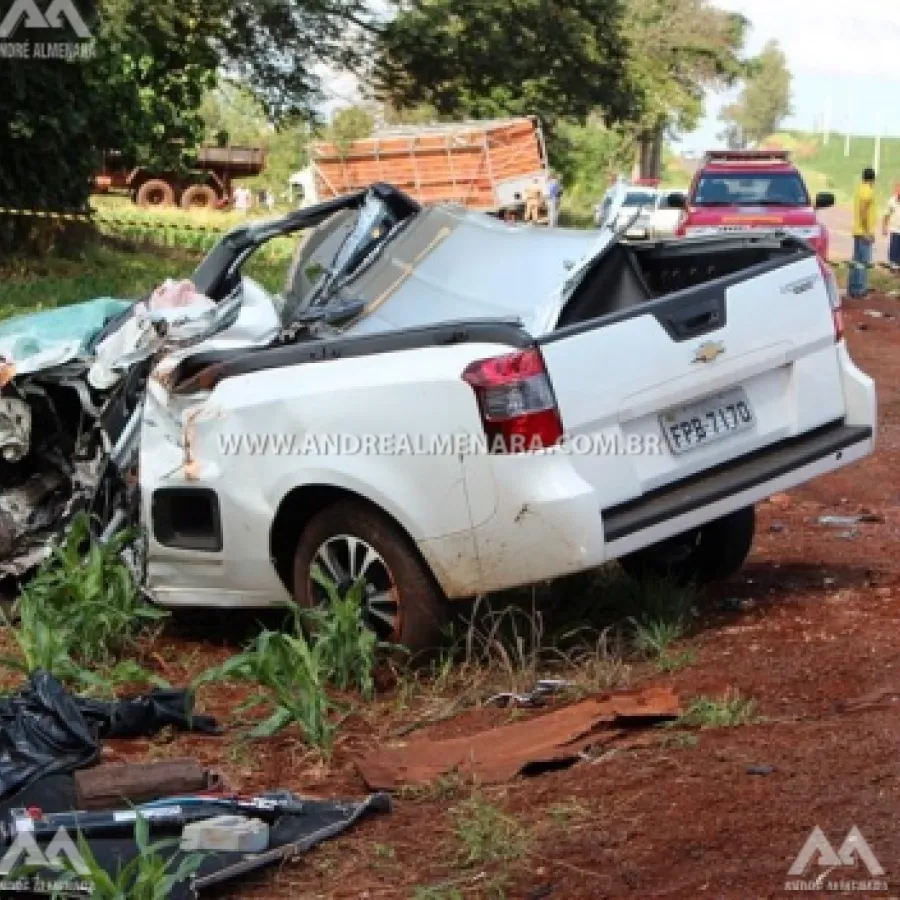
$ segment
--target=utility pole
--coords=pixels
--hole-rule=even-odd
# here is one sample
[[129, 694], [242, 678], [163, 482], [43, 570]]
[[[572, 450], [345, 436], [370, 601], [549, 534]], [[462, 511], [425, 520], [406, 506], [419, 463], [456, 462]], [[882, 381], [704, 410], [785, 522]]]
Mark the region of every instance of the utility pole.
[[880, 169], [881, 153], [881, 137], [883, 128], [882, 115], [879, 110], [876, 129], [875, 144], [873, 163], [873, 167], [877, 175]]
[[829, 142], [830, 136], [831, 102], [831, 98], [828, 99], [824, 116], [823, 131], [823, 145], [827, 146]]

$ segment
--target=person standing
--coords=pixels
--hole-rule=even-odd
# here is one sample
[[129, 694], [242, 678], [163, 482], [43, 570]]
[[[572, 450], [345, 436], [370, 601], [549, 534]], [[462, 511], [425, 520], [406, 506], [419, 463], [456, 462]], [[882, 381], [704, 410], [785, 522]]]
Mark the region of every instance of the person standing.
[[562, 192], [562, 187], [560, 181], [555, 173], [552, 172], [548, 182], [547, 190], [548, 225], [552, 228], [557, 226]]
[[883, 220], [883, 235], [889, 238], [888, 255], [888, 262], [892, 272], [900, 272], [900, 182], [894, 186], [894, 191], [889, 201], [886, 215]]
[[234, 191], [233, 197], [234, 203], [234, 207], [237, 211], [244, 212], [249, 211], [251, 203], [251, 195], [249, 189], [243, 186], [239, 186]]
[[872, 253], [875, 239], [876, 215], [874, 188], [876, 174], [873, 168], [865, 168], [861, 181], [857, 187], [854, 200], [853, 251], [848, 282], [848, 298], [857, 298], [865, 296], [868, 292], [868, 270], [872, 261]]
[[525, 210], [524, 221], [537, 223], [539, 218], [541, 204], [543, 197], [543, 193], [538, 179], [534, 178], [532, 183], [524, 190], [525, 206]]

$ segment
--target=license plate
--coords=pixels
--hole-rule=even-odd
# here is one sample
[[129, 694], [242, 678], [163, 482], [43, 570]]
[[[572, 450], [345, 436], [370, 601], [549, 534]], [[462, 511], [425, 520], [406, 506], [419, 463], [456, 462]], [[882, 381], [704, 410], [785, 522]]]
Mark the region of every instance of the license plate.
[[710, 397], [691, 405], [667, 411], [660, 416], [661, 427], [672, 454], [679, 455], [702, 447], [755, 427], [755, 416], [743, 389], [736, 389]]

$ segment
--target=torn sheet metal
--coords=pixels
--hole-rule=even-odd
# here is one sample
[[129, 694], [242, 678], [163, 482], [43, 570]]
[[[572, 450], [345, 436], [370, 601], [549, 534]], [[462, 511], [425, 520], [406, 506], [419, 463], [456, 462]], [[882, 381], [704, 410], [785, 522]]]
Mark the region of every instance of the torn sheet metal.
[[107, 390], [116, 384], [128, 368], [162, 350], [166, 344], [197, 338], [209, 330], [216, 318], [217, 308], [213, 301], [197, 292], [191, 282], [175, 282], [168, 280], [151, 295], [147, 302], [137, 304], [132, 315], [122, 326], [99, 343], [95, 349], [95, 358], [88, 374], [88, 381], [96, 390]]
[[538, 230], [527, 226], [512, 227], [491, 217], [451, 207], [435, 207], [422, 211], [409, 228], [400, 231], [376, 258], [343, 286], [342, 295], [366, 300], [366, 313], [344, 331], [349, 335], [375, 333], [439, 322], [496, 318], [520, 319], [530, 333], [541, 334], [553, 327], [561, 309], [562, 293], [575, 265], [591, 259], [607, 245], [611, 236], [598, 237], [598, 232], [566, 230]]
[[6, 463], [13, 463], [20, 462], [28, 452], [30, 443], [31, 423], [31, 409], [24, 400], [16, 398], [0, 399], [0, 456]]
[[613, 743], [637, 727], [647, 727], [679, 716], [682, 712], [679, 699], [669, 687], [603, 694], [520, 722], [493, 728], [468, 736], [439, 740], [420, 737], [402, 746], [381, 748], [357, 760], [356, 764], [366, 784], [373, 790], [395, 790], [404, 785], [422, 785], [453, 771], [484, 784], [508, 781], [527, 769], [574, 762], [588, 747]]

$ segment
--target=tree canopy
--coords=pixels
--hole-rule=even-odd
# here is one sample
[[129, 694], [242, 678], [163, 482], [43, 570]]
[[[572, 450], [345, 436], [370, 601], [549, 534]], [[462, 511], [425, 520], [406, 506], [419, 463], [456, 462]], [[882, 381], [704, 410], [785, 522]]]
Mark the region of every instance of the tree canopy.
[[366, 0], [292, 0], [283, 3], [254, 0], [180, 0], [176, 3], [147, 0], [100, 0], [91, 23], [95, 52], [89, 60], [0, 59], [0, 201], [2, 205], [61, 208], [80, 207], [85, 201], [103, 149], [119, 150], [125, 163], [139, 162], [165, 167], [186, 165], [205, 128], [200, 109], [204, 97], [222, 72], [244, 81], [270, 123], [284, 123], [311, 117], [322, 86], [316, 69], [322, 64], [357, 66], [366, 49], [361, 37], [373, 29]]
[[751, 143], [757, 143], [777, 131], [784, 119], [791, 114], [791, 76], [784, 53], [776, 41], [770, 41], [753, 63], [737, 101], [725, 107], [719, 116], [726, 126], [724, 137], [731, 148], [740, 149]]
[[627, 71], [627, 49], [621, 37], [624, 8], [621, 0], [572, 0], [563, 4], [557, 0], [400, 0], [395, 17], [385, 26], [378, 40], [372, 75], [378, 97], [401, 109], [427, 104], [443, 116], [480, 118], [514, 114], [536, 114], [551, 128], [559, 119], [584, 118], [599, 108], [611, 121], [626, 118], [635, 112]]

